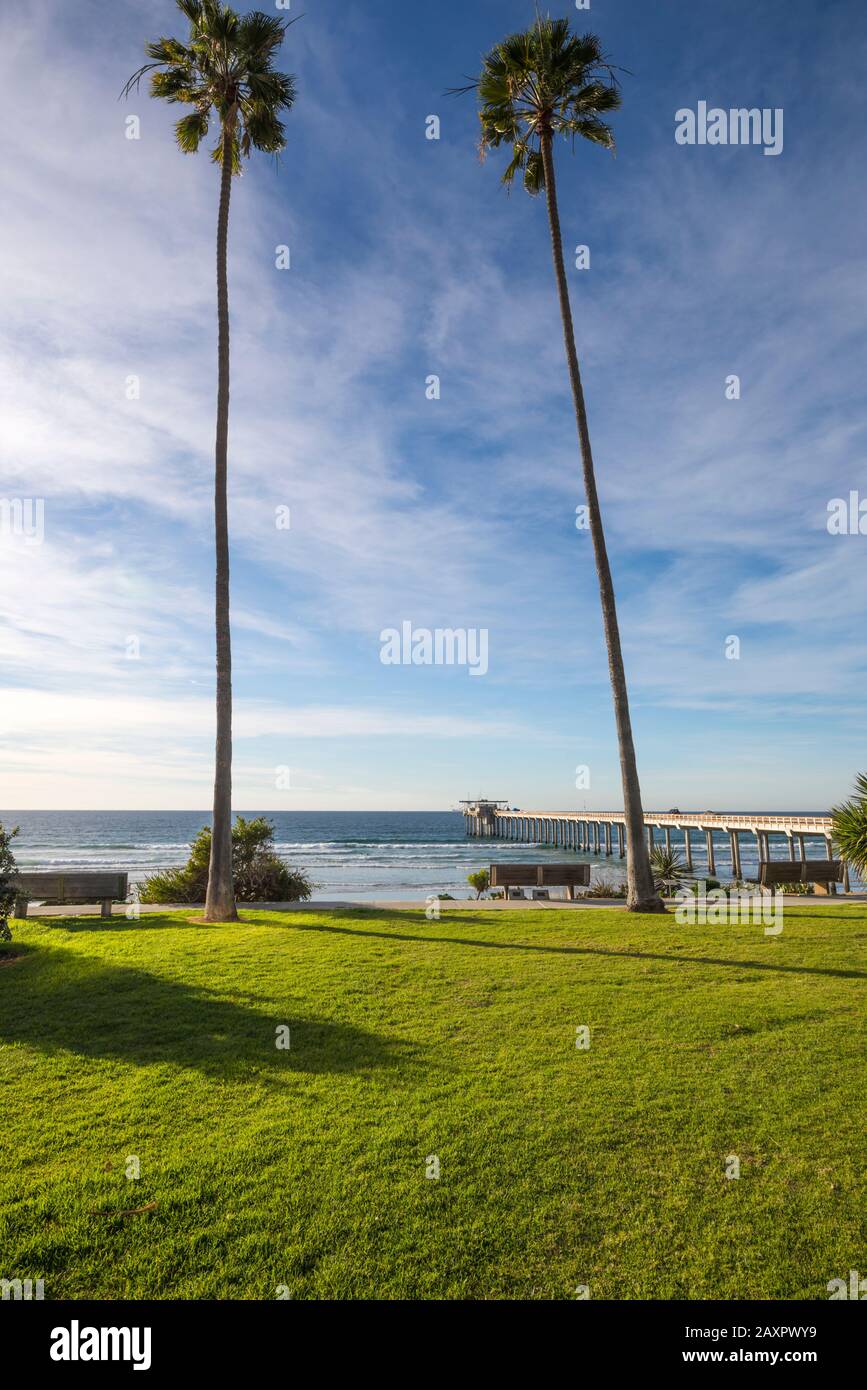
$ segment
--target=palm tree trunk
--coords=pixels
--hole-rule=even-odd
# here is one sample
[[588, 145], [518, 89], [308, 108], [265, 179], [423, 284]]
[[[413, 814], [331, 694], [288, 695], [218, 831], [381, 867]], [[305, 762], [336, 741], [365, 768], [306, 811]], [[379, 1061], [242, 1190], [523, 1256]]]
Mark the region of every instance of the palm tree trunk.
[[237, 921], [233, 884], [231, 831], [232, 751], [232, 707], [227, 476], [227, 457], [230, 365], [227, 251], [234, 137], [234, 113], [230, 113], [223, 130], [223, 151], [217, 246], [218, 329], [218, 383], [215, 461], [216, 641], [216, 747], [212, 837], [208, 884], [204, 917], [206, 921]]
[[585, 402], [576, 348], [572, 315], [563, 255], [554, 166], [552, 134], [545, 131], [541, 143], [553, 256], [583, 469], [585, 489], [599, 586], [620, 757], [626, 829], [627, 865], [627, 907], [634, 911], [664, 911], [663, 905], [655, 890], [644, 835], [644, 819], [634, 747], [613, 586], [598, 498]]

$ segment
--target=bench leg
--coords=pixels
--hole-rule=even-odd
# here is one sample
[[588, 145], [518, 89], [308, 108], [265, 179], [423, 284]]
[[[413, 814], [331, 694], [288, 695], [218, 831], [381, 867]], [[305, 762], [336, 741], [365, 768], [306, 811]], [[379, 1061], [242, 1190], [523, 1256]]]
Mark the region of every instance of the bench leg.
[[101, 918], [110, 918], [112, 915], [112, 899], [103, 899], [101, 905]]

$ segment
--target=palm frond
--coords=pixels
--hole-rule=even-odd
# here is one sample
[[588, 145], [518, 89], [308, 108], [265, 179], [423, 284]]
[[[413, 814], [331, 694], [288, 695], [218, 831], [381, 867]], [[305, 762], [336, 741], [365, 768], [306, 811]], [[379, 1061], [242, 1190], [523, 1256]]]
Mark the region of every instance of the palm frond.
[[253, 11], [245, 16], [240, 22], [237, 35], [237, 46], [249, 55], [265, 56], [270, 57], [282, 44], [284, 35], [290, 21], [258, 11]]
[[524, 188], [531, 196], [536, 196], [545, 190], [545, 178], [543, 158], [540, 150], [534, 150], [528, 156], [525, 167]]
[[207, 136], [209, 125], [208, 111], [204, 110], [190, 113], [179, 119], [175, 127], [177, 143], [180, 149], [186, 153], [196, 153], [203, 138]]
[[228, 6], [214, 3], [204, 0], [205, 22], [202, 28], [208, 39], [229, 48], [234, 42], [241, 22], [237, 13]]
[[270, 106], [274, 109], [290, 109], [296, 97], [296, 87], [294, 78], [290, 75], [271, 71], [267, 72], [249, 71], [246, 77], [246, 88], [257, 105]]
[[840, 857], [855, 869], [861, 879], [867, 879], [867, 774], [861, 773], [856, 776], [852, 799], [832, 808], [832, 841]]
[[247, 157], [254, 148], [266, 153], [277, 154], [285, 148], [285, 127], [271, 107], [265, 104], [254, 104], [243, 110], [243, 133], [241, 139], [242, 153]]
[[201, 22], [202, 12], [202, 7], [201, 0], [176, 0], [178, 9], [182, 12], [192, 25], [196, 25]]
[[150, 92], [152, 96], [172, 102], [196, 103], [198, 93], [202, 91], [201, 86], [197, 86], [197, 73], [194, 67], [170, 68], [153, 72], [150, 79]]
[[562, 133], [583, 138], [591, 142], [613, 151], [617, 148], [613, 132], [608, 125], [594, 117], [585, 116], [576, 120], [564, 121], [562, 125]]
[[[233, 175], [242, 173], [241, 140], [240, 136], [236, 133], [232, 141], [231, 162]], [[222, 135], [211, 150], [211, 161], [222, 168], [223, 164], [223, 139]]]
[[138, 90], [142, 79], [146, 73], [151, 72], [159, 66], [158, 62], [154, 61], [143, 65], [135, 71], [122, 88], [118, 100], [128, 98], [134, 90]]
[[622, 104], [622, 97], [618, 87], [597, 81], [593, 81], [581, 87], [563, 103], [564, 109], [573, 115], [591, 114], [598, 115], [619, 109]]
[[477, 91], [479, 84], [479, 78], [473, 79], [467, 77], [466, 85], [455, 87], [445, 89], [444, 96], [456, 96], [465, 95], [472, 91]]
[[501, 181], [509, 190], [516, 175], [526, 168], [527, 154], [527, 146], [517, 142], [514, 147], [513, 157], [503, 173]]
[[145, 45], [145, 51], [148, 57], [161, 64], [172, 65], [182, 65], [190, 62], [194, 59], [191, 50], [173, 38], [163, 37], [154, 42], [150, 42]]

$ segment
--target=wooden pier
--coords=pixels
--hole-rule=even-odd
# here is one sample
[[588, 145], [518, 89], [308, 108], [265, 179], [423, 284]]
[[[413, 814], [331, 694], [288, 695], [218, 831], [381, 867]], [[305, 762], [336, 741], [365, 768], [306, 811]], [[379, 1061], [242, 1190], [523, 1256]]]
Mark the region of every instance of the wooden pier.
[[[661, 834], [666, 848], [672, 849], [672, 832], [682, 835], [682, 847], [688, 870], [693, 868], [694, 833], [703, 836], [708, 873], [716, 874], [716, 836], [728, 836], [733, 875], [741, 879], [741, 835], [755, 836], [759, 861], [771, 859], [771, 836], [784, 837], [788, 859], [794, 863], [807, 860], [806, 838], [819, 838], [824, 842], [825, 858], [832, 859], [831, 816], [765, 815], [730, 815], [673, 811], [664, 813], [646, 812], [643, 818], [649, 846], [652, 850]], [[600, 855], [625, 857], [625, 817], [618, 812], [537, 812], [512, 809], [505, 800], [461, 801], [468, 836], [504, 839]], [[848, 870], [844, 865], [844, 890], [850, 890]]]

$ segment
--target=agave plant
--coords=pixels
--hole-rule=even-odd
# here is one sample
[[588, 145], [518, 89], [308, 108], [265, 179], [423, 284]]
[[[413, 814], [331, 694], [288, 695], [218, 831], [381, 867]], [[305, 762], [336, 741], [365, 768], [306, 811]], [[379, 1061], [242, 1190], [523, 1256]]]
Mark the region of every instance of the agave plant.
[[590, 898], [597, 898], [608, 899], [625, 897], [627, 890], [626, 884], [606, 877], [601, 876], [592, 881], [591, 885], [583, 896]]
[[848, 863], [863, 881], [867, 876], [867, 774], [861, 773], [856, 776], [853, 798], [832, 809], [832, 840], [839, 857]]
[[658, 844], [650, 854], [650, 866], [656, 892], [669, 897], [681, 887], [684, 879], [691, 876], [685, 861], [677, 851]]

